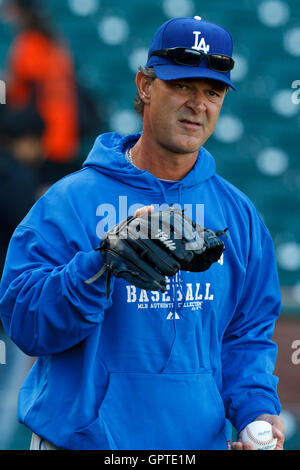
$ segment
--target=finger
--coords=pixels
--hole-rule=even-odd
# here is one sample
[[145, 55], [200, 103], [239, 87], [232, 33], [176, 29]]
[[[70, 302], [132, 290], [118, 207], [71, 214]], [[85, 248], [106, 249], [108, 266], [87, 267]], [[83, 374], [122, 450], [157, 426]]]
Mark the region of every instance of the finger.
[[243, 450], [255, 450], [255, 449], [252, 443], [246, 441], [246, 442], [243, 443]]
[[233, 442], [231, 446], [231, 449], [234, 450], [255, 450], [254, 447], [254, 445], [250, 442], [249, 441], [243, 442], [240, 440], [242, 438], [239, 438], [239, 440], [237, 442]]
[[149, 206], [144, 206], [141, 208], [137, 209], [134, 215], [134, 217], [141, 217], [145, 216], [145, 215], [153, 212], [154, 210], [154, 206], [152, 205], [147, 205]]
[[272, 432], [274, 437], [277, 438], [277, 442], [276, 445], [275, 450], [281, 450], [283, 449], [284, 439], [284, 434], [275, 426], [272, 427]]
[[252, 443], [245, 441], [247, 442], [236, 441], [238, 442], [233, 442], [231, 447], [233, 451], [234, 450], [255, 450], [255, 449]]
[[238, 450], [236, 451], [243, 450], [243, 446], [242, 442], [233, 442], [231, 446], [232, 451], [233, 450]]

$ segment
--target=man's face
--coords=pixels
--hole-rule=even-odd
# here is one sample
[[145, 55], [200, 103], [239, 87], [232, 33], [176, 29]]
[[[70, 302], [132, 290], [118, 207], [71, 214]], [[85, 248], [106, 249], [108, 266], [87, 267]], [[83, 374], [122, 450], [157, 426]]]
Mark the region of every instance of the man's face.
[[144, 117], [147, 121], [147, 128], [150, 132], [152, 137], [159, 145], [172, 152], [184, 154], [198, 152], [199, 148], [206, 142], [213, 132], [216, 126], [221, 108], [225, 98], [226, 90], [221, 83], [213, 80], [205, 79], [184, 79], [168, 81], [162, 81], [158, 78], [153, 80], [150, 86], [149, 102], [145, 108]]

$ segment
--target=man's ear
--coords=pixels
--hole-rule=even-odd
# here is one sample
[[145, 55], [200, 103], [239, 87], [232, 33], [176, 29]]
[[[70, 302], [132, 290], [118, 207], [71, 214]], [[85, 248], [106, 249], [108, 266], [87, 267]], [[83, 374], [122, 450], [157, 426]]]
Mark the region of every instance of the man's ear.
[[151, 85], [153, 80], [150, 78], [146, 76], [140, 71], [138, 71], [136, 77], [136, 84], [139, 95], [144, 104], [149, 104], [151, 99]]

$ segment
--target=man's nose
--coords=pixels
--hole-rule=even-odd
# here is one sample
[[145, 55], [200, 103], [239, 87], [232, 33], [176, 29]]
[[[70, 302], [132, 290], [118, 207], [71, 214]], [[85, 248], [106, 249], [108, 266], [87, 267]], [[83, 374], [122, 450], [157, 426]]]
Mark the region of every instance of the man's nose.
[[194, 110], [196, 112], [205, 112], [207, 108], [206, 105], [206, 101], [204, 96], [202, 92], [197, 92], [193, 94], [187, 103], [187, 106]]

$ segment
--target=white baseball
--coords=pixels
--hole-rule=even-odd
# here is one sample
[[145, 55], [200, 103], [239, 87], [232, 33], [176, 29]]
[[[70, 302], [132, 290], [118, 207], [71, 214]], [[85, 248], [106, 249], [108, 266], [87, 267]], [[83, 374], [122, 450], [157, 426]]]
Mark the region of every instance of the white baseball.
[[272, 429], [272, 425], [266, 421], [260, 420], [256, 420], [258, 421], [254, 421], [246, 426], [242, 433], [242, 442], [250, 442], [254, 446], [255, 450], [272, 450], [276, 447], [277, 439], [273, 437]]

